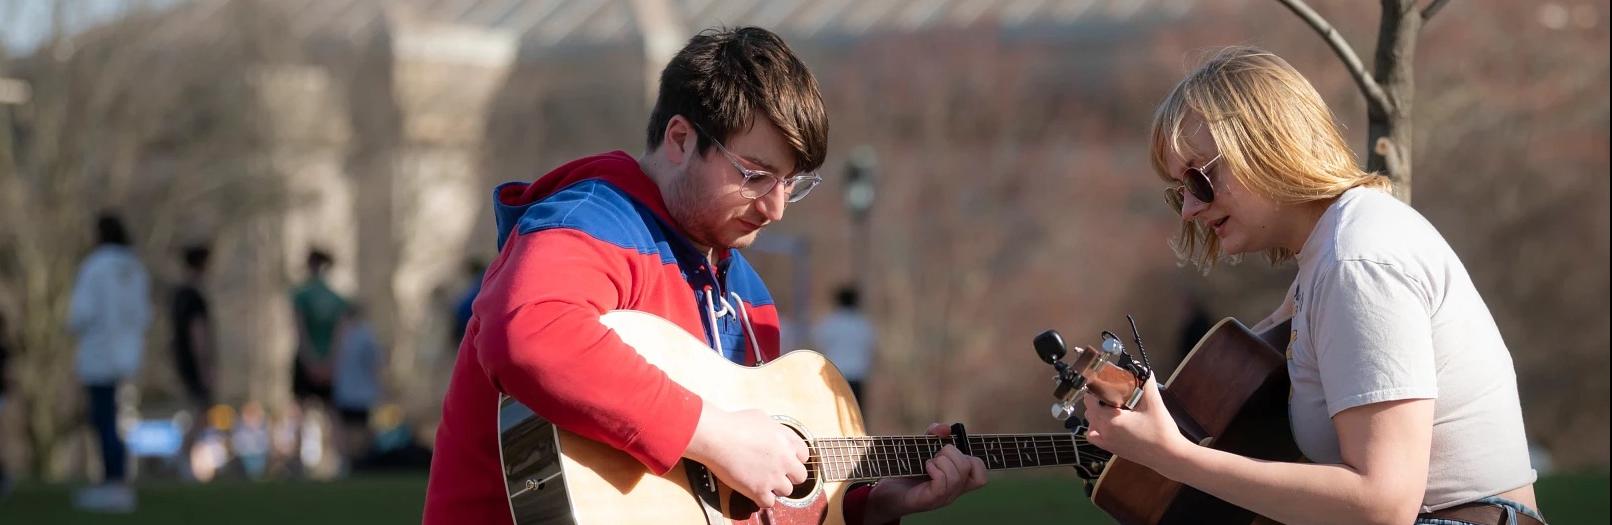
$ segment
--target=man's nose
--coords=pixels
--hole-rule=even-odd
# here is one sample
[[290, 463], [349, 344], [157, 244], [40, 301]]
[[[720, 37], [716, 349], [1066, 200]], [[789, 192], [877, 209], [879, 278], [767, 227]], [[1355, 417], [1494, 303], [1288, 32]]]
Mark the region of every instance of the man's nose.
[[781, 220], [788, 205], [787, 198], [789, 192], [784, 184], [779, 184], [767, 193], [755, 199], [755, 206], [769, 222], [775, 222]]

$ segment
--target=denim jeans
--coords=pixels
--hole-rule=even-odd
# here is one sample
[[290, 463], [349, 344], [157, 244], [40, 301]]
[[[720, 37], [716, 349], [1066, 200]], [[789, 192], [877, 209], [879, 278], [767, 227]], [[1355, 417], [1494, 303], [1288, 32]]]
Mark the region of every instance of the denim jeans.
[[107, 483], [122, 482], [125, 478], [127, 455], [125, 443], [119, 434], [117, 426], [116, 383], [86, 386], [89, 400], [90, 421], [99, 439], [103, 465], [103, 482]]
[[[1518, 502], [1496, 496], [1493, 496], [1474, 501], [1478, 503], [1483, 503], [1497, 505], [1506, 510], [1507, 520], [1507, 525], [1517, 525], [1517, 514], [1525, 514], [1539, 520], [1542, 524], [1545, 521], [1538, 511]], [[1415, 525], [1467, 525], [1467, 523], [1453, 520], [1433, 518], [1420, 518], [1415, 521]]]

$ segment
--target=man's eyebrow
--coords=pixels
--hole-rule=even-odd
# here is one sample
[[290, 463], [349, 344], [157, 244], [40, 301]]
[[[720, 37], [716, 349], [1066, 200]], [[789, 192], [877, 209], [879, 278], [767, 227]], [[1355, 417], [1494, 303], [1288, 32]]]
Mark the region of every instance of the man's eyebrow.
[[764, 170], [776, 174], [778, 170], [774, 165], [761, 159], [752, 156], [744, 155], [740, 157], [754, 164], [759, 166]]

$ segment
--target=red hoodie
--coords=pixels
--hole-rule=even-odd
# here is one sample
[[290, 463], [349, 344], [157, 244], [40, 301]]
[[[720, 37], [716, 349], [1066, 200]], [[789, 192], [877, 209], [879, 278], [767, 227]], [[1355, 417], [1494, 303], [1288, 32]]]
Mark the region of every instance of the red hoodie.
[[[559, 427], [625, 451], [658, 475], [671, 469], [682, 456], [698, 422], [702, 400], [651, 365], [597, 321], [602, 314], [619, 308], [644, 311], [670, 320], [742, 365], [779, 356], [778, 316], [773, 301], [756, 272], [736, 250], [729, 250], [714, 269], [691, 246], [667, 214], [660, 192], [632, 157], [620, 151], [583, 158], [563, 165], [531, 184], [509, 183], [494, 190], [500, 254], [487, 270], [460, 348], [438, 428], [424, 514], [425, 524], [506, 524], [511, 522], [498, 446], [497, 403], [500, 394], [508, 394]], [[721, 316], [712, 327], [707, 297], [743, 301], [749, 324], [735, 315]], [[868, 490], [860, 488], [847, 496], [846, 514], [859, 520]]]

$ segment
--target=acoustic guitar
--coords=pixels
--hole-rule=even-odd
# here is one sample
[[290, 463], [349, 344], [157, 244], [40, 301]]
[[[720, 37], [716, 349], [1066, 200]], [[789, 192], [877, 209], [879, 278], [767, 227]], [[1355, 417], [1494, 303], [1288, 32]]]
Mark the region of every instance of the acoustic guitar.
[[634, 311], [615, 311], [600, 319], [645, 359], [709, 403], [727, 409], [760, 408], [797, 433], [810, 449], [809, 478], [770, 509], [758, 510], [752, 501], [725, 487], [701, 465], [686, 459], [664, 475], [656, 475], [624, 452], [557, 427], [512, 398], [501, 398], [499, 410], [500, 449], [511, 513], [516, 524], [716, 524], [720, 523], [843, 524], [843, 497], [852, 483], [889, 477], [924, 476], [924, 463], [948, 444], [981, 459], [990, 470], [1070, 465], [1095, 473], [1110, 456], [1074, 433], [970, 435], [954, 424], [952, 436], [865, 436], [862, 415], [846, 381], [823, 355], [803, 350], [793, 351], [759, 367], [744, 367], [726, 360], [677, 325], [653, 315]]
[[[1198, 444], [1252, 458], [1290, 462], [1303, 459], [1291, 435], [1287, 407], [1290, 386], [1284, 350], [1290, 336], [1290, 321], [1257, 335], [1235, 319], [1227, 318], [1216, 324], [1194, 347], [1160, 389], [1163, 400], [1184, 435]], [[1120, 457], [1110, 459], [1089, 487], [1093, 503], [1123, 525], [1270, 523], [1268, 519], [1163, 476], [1150, 469]], [[1060, 361], [1068, 352], [1056, 331], [1048, 331], [1035, 338], [1037, 352], [1060, 371], [1059, 403], [1054, 404], [1054, 415], [1067, 417], [1081, 395], [1094, 395], [1108, 405], [1130, 408], [1138, 401], [1151, 370], [1124, 353], [1123, 345], [1111, 333], [1104, 332], [1103, 344], [1096, 348], [1075, 348], [1072, 367]]]

